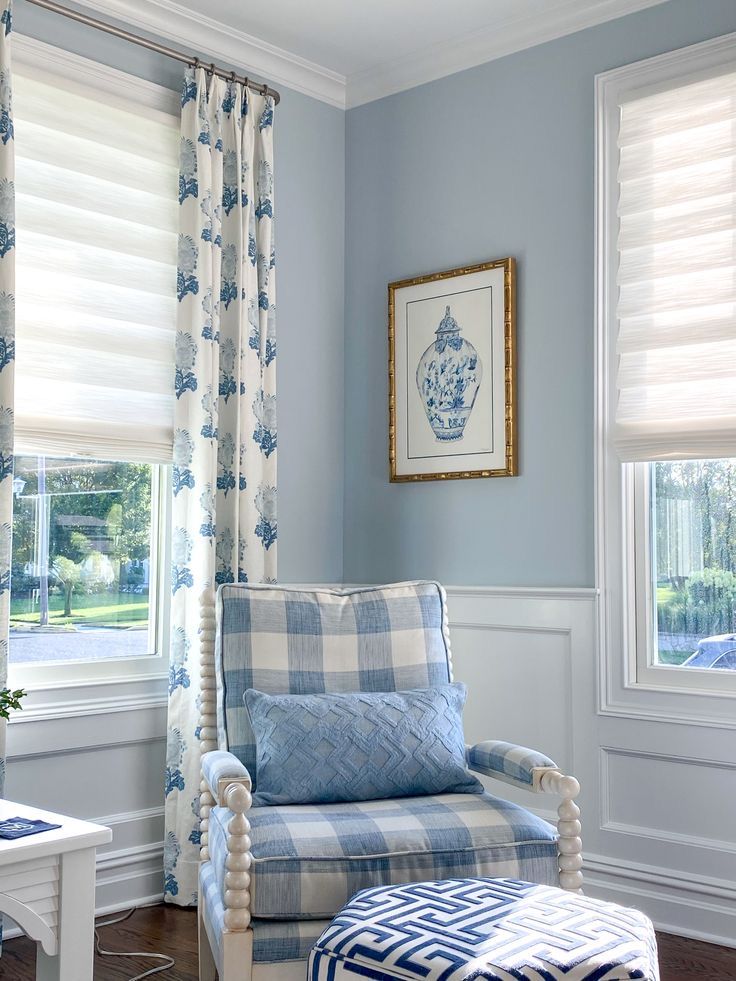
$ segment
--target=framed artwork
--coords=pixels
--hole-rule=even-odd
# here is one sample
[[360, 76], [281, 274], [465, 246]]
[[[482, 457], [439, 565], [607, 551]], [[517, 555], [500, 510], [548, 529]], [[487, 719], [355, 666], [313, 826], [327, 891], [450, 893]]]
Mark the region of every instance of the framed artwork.
[[407, 481], [509, 476], [517, 474], [515, 362], [515, 259], [507, 258], [410, 279], [389, 284], [389, 449], [391, 481]]

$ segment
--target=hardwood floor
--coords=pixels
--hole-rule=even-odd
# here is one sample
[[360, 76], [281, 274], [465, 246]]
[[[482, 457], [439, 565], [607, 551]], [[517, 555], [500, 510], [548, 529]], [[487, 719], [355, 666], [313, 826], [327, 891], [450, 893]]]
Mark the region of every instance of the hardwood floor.
[[[164, 906], [137, 911], [127, 922], [102, 929], [100, 934], [103, 947], [125, 951], [156, 951], [171, 954], [176, 960], [176, 966], [154, 977], [163, 981], [197, 981], [196, 915], [194, 911]], [[660, 954], [661, 981], [736, 981], [736, 949], [715, 946], [661, 933], [658, 937]], [[0, 964], [0, 977], [5, 981], [34, 981], [35, 945], [23, 937], [5, 943]], [[95, 968], [95, 981], [123, 981], [153, 966], [153, 961], [134, 958], [116, 959], [97, 956]]]
[[696, 978], [705, 981], [736, 981], [736, 949], [708, 944], [672, 935], [658, 934], [658, 942], [661, 977], [661, 981], [691, 981]]

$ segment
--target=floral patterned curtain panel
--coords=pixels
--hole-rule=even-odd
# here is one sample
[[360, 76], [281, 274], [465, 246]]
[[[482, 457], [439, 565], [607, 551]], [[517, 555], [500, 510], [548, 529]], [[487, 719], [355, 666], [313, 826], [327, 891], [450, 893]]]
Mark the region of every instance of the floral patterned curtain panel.
[[[11, 4], [6, 2], [0, 15], [0, 690], [5, 688], [7, 676], [13, 495], [12, 494], [14, 427], [13, 423], [15, 336], [15, 199], [14, 176], [14, 134], [12, 118], [12, 96], [10, 54]], [[5, 722], [0, 718], [0, 797], [3, 791], [5, 764]]]
[[165, 892], [167, 900], [186, 906], [196, 902], [199, 845], [198, 808], [200, 769], [197, 725], [199, 599], [204, 589], [221, 583], [271, 581], [276, 575], [275, 259], [273, 229], [273, 100], [197, 69], [187, 71], [183, 87], [179, 198], [181, 207], [178, 258], [178, 327], [176, 345], [172, 566], [172, 632], [166, 786]]

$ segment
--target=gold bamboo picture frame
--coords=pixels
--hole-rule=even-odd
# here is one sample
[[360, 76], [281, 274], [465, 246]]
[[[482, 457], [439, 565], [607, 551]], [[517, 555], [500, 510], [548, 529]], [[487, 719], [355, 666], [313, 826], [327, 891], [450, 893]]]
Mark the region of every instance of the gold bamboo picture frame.
[[513, 257], [509, 257], [393, 282], [388, 285], [389, 394], [389, 453], [390, 481], [398, 482], [517, 476], [518, 470], [516, 383], [516, 269]]

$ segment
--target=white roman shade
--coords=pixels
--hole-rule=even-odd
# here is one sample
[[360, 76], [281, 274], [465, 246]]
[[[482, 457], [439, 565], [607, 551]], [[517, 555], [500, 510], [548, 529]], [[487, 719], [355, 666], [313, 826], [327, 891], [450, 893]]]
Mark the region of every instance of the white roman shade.
[[179, 136], [177, 115], [155, 107], [157, 87], [131, 79], [131, 86], [119, 84], [114, 95], [89, 78], [84, 81], [30, 69], [20, 57], [14, 71], [17, 235], [16, 282], [16, 451], [159, 463], [171, 461], [173, 437], [174, 345], [176, 306], [177, 181]]
[[736, 72], [625, 100], [621, 106], [619, 186], [619, 264], [617, 401], [614, 439], [619, 456], [624, 462], [736, 456]]

